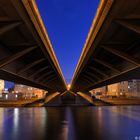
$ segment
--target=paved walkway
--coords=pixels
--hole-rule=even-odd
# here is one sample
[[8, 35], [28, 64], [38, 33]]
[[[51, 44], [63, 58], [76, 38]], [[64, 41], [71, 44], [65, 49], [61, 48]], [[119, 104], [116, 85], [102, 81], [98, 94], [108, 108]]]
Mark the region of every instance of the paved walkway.
[[27, 105], [25, 104], [30, 104], [37, 101], [41, 99], [42, 98], [38, 98], [34, 99], [26, 99], [22, 100], [24, 99], [20, 100], [0, 100], [0, 107], [21, 107]]
[[107, 103], [109, 103], [113, 105], [140, 105], [140, 98], [115, 98], [111, 99], [107, 98], [102, 98], [101, 100]]
[[81, 92], [78, 92], [77, 94], [86, 100], [93, 105], [98, 106], [102, 106], [111, 105], [111, 104], [97, 99], [95, 100], [94, 100], [89, 96]]

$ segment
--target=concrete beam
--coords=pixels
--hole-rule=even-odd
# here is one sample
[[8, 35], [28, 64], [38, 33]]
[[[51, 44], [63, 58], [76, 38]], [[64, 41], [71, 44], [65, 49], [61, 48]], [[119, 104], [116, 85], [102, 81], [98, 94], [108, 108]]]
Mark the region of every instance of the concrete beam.
[[68, 91], [66, 90], [65, 92], [61, 93], [60, 97], [61, 96], [62, 96], [66, 94], [67, 93], [69, 93], [75, 96], [76, 96], [78, 95], [73, 92], [69, 90]]
[[51, 81], [49, 80], [55, 79], [57, 76], [54, 74], [50, 76], [47, 78], [48, 83], [49, 82]]
[[49, 102], [53, 99], [60, 95], [60, 93], [58, 92], [54, 92], [56, 93], [52, 93], [52, 94], [47, 96], [45, 99], [44, 103], [40, 104], [40, 107], [43, 106]]
[[33, 46], [35, 47], [32, 47], [25, 49], [24, 50], [10, 56], [1, 60], [0, 61], [0, 68], [1, 68], [10, 63], [14, 61], [15, 60], [16, 60], [22, 56], [32, 51], [37, 48], [37, 46]]
[[12, 22], [14, 23], [9, 23], [0, 28], [0, 35], [1, 35], [9, 31], [22, 24], [22, 22]]
[[82, 79], [81, 77], [81, 81], [86, 81], [83, 83], [87, 82], [85, 83], [91, 84], [93, 83], [88, 80], [84, 78]]
[[90, 66], [88, 66], [88, 68], [96, 72], [105, 77], [107, 77], [109, 76], [100, 70], [94, 67]]
[[91, 97], [81, 92], [77, 92], [77, 95], [81, 96], [82, 98], [86, 100], [90, 103], [94, 105], [95, 105]]
[[122, 73], [115, 74], [105, 79], [104, 79], [101, 81], [94, 83], [93, 84], [81, 89], [81, 91], [88, 91], [92, 89], [107, 85], [108, 85], [119, 82], [123, 81], [127, 81], [131, 79], [139, 79], [140, 77], [140, 68], [139, 66], [135, 66], [135, 67], [129, 69], [121, 72]]
[[[49, 80], [47, 79], [42, 80], [43, 83], [47, 84], [53, 82], [57, 79], [57, 77], [53, 77], [55, 78]], [[47, 81], [47, 82], [46, 83], [46, 81]]]
[[32, 63], [27, 65], [23, 68], [16, 72], [19, 73], [17, 74], [22, 73], [26, 71], [36, 65], [44, 61], [45, 59], [42, 58], [42, 59], [37, 60], [33, 62]]
[[77, 96], [77, 94], [71, 91], [67, 91], [70, 92], [72, 95]]
[[67, 90], [65, 91], [64, 92], [60, 94], [60, 97], [67, 93], [68, 91]]
[[101, 78], [100, 78], [93, 73], [92, 73], [85, 71], [85, 74], [90, 76], [91, 77], [92, 77], [97, 80], [101, 80]]
[[93, 82], [91, 83], [95, 82], [95, 79], [91, 79], [90, 77], [86, 75], [81, 75], [90, 82]]
[[138, 14], [129, 14], [131, 15], [127, 15], [127, 16], [122, 18], [122, 19], [129, 20], [140, 20], [140, 15]]
[[136, 59], [125, 53], [117, 50], [113, 48], [102, 45], [103, 46], [99, 46], [101, 47], [107, 51], [118, 56], [131, 63], [135, 65], [139, 66], [140, 64]]
[[123, 27], [127, 28], [129, 30], [134, 32], [138, 34], [140, 34], [140, 26], [131, 24], [130, 22], [125, 20], [126, 21], [122, 20], [116, 20], [115, 22]]
[[50, 77], [48, 76], [54, 72], [52, 71], [48, 71], [50, 72], [47, 72], [39, 77], [40, 78], [36, 78], [37, 82], [38, 81], [47, 76]]
[[114, 66], [102, 60], [100, 60], [96, 58], [96, 59], [93, 60], [100, 64], [112, 70], [117, 73], [121, 73], [120, 72], [118, 69], [114, 68]]
[[37, 75], [42, 72], [48, 69], [49, 68], [51, 67], [49, 66], [45, 66], [47, 67], [44, 67], [33, 73], [28, 76], [30, 78]]
[[40, 82], [34, 81], [36, 80], [31, 80], [27, 77], [19, 75], [16, 73], [14, 73], [10, 71], [6, 70], [2, 68], [1, 70], [0, 68], [0, 75], [1, 79], [8, 80], [9, 80], [16, 83], [27, 85], [35, 87], [44, 89], [48, 91], [51, 91], [53, 89], [51, 88], [50, 87], [45, 85]]

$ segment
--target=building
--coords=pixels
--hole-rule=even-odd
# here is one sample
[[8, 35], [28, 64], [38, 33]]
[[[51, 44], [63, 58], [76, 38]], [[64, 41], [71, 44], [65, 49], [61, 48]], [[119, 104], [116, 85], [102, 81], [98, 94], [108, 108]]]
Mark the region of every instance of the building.
[[91, 95], [96, 95], [96, 93], [101, 93], [102, 95], [106, 95], [106, 86], [102, 86], [104, 87], [97, 88], [90, 91]]
[[113, 84], [98, 88], [94, 89], [90, 91], [91, 95], [95, 95], [98, 92], [102, 93], [102, 95], [113, 96], [120, 96], [135, 97], [140, 97], [140, 80], [137, 80], [133, 79], [135, 80], [124, 81], [117, 83]]
[[129, 96], [140, 97], [140, 80], [132, 80], [128, 81], [128, 90]]
[[107, 95], [112, 96], [118, 96], [119, 94], [119, 83], [115, 83], [115, 84], [108, 85], [107, 87], [108, 91], [107, 89]]
[[20, 94], [20, 98], [26, 98], [24, 99], [32, 98], [36, 98], [34, 97], [41, 98], [45, 97], [46, 93], [46, 91], [32, 87], [24, 85], [19, 84], [15, 84], [14, 87], [14, 93], [18, 95]]
[[117, 83], [113, 84], [98, 88], [94, 89], [90, 91], [91, 95], [96, 95], [96, 93], [102, 93], [102, 95], [113, 96], [128, 96], [129, 95], [128, 88], [128, 81], [124, 81]]
[[4, 90], [5, 83], [4, 80], [0, 80], [0, 92], [1, 94]]
[[118, 96], [129, 96], [128, 85], [128, 81], [123, 81], [119, 83], [119, 91]]
[[107, 95], [112, 96], [127, 96], [128, 94], [128, 81], [123, 81], [118, 83], [112, 84], [107, 86]]
[[0, 99], [2, 96], [2, 92], [3, 94], [5, 84], [4, 80], [0, 80]]
[[34, 93], [36, 97], [40, 98], [45, 97], [46, 93], [45, 91], [40, 89], [34, 88], [33, 89]]
[[118, 91], [118, 96], [123, 95], [130, 97], [130, 96], [133, 97], [140, 97], [140, 80], [136, 79], [138, 80], [134, 79], [132, 80], [127, 81], [123, 81], [119, 83], [118, 84], [118, 89], [119, 93]]

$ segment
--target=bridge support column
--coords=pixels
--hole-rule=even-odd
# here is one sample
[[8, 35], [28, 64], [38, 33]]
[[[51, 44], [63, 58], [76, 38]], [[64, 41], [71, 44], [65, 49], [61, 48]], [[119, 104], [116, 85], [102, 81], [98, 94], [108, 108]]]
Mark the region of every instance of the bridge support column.
[[95, 104], [92, 99], [91, 96], [90, 96], [86, 94], [81, 92], [77, 92], [77, 95], [81, 96], [81, 97], [90, 103], [90, 104], [95, 105]]
[[50, 93], [47, 94], [43, 104], [41, 106], [45, 105], [46, 104], [52, 100], [53, 99], [60, 95], [60, 92], [56, 92], [54, 93], [48, 94]]

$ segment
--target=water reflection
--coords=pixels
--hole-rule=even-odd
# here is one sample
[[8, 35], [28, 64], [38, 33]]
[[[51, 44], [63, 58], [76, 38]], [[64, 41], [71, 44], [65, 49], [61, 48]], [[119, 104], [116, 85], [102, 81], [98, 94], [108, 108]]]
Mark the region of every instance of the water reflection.
[[14, 110], [13, 122], [14, 120], [13, 124], [14, 123], [13, 127], [14, 126], [13, 130], [14, 128], [15, 132], [15, 134], [18, 129], [18, 127], [19, 123], [18, 125], [19, 119], [19, 110], [20, 109], [16, 108]]
[[67, 140], [68, 138], [68, 133], [69, 129], [68, 125], [68, 121], [62, 121], [61, 123], [62, 125], [58, 139], [61, 140]]
[[[103, 139], [112, 140], [126, 140], [133, 139], [137, 136], [139, 136], [140, 124], [140, 118], [139, 120], [136, 118], [140, 117], [140, 111], [139, 107], [129, 107], [124, 107], [61, 107], [39, 108], [0, 108], [0, 140], [83, 140], [87, 140], [91, 139], [98, 140], [105, 140]], [[135, 115], [135, 117], [131, 116]]]
[[13, 118], [12, 116], [13, 120], [13, 129], [12, 127], [13, 132], [12, 133], [14, 138], [16, 138], [18, 133], [16, 132], [18, 132], [19, 122], [19, 108], [14, 108], [13, 111]]
[[60, 130], [59, 139], [60, 140], [75, 140], [75, 128], [73, 115], [72, 111], [70, 107], [63, 108], [64, 110], [64, 112], [63, 110], [64, 114], [62, 118], [61, 125], [62, 125]]
[[3, 117], [4, 113], [3, 115], [4, 109], [5, 108], [0, 108], [0, 134], [1, 138], [3, 135], [3, 124], [2, 124], [4, 120], [4, 115]]

